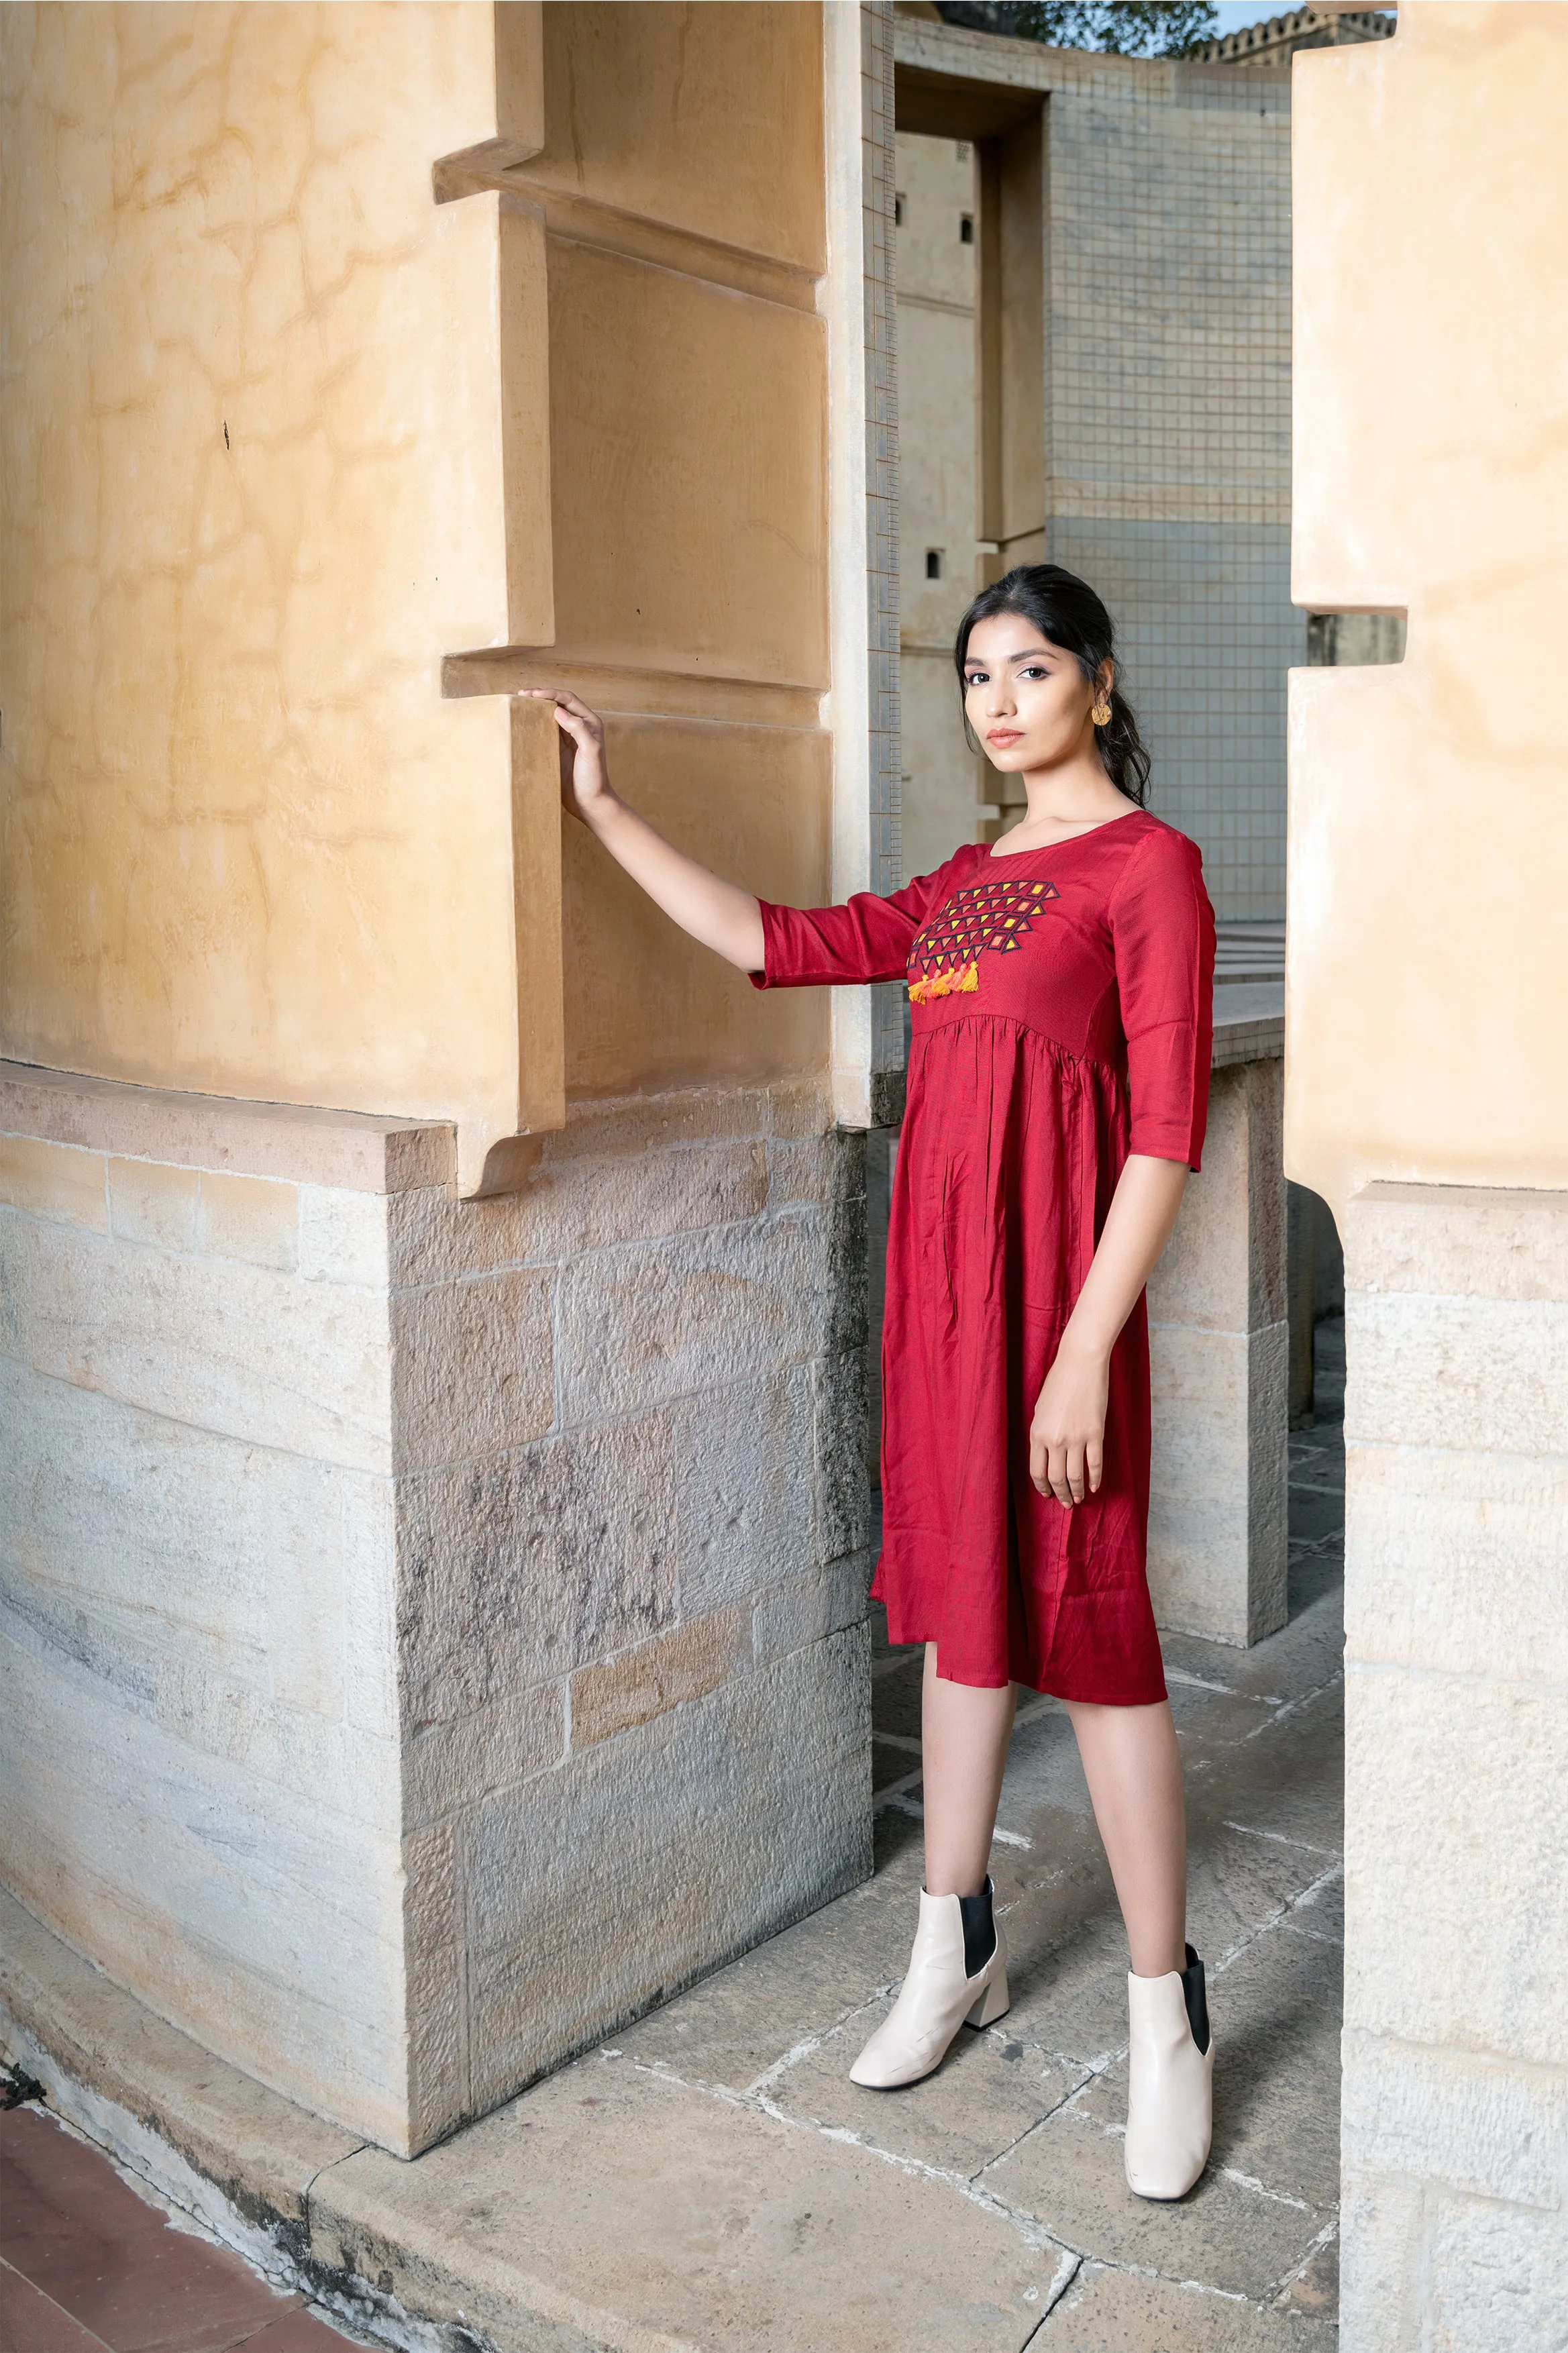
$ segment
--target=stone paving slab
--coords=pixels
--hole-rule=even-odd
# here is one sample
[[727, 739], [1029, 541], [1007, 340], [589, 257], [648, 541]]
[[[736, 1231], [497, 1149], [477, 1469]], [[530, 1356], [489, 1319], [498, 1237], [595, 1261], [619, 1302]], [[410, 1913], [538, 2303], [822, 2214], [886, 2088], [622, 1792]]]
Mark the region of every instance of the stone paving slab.
[[52, 2105], [136, 2170], [156, 2143], [170, 2178], [165, 2185], [177, 2202], [199, 2212], [204, 2184], [244, 2218], [267, 2218], [289, 2231], [303, 2230], [309, 2184], [319, 2172], [363, 2145], [359, 2137], [321, 2120], [218, 2059], [152, 2012], [52, 1935], [5, 1890], [0, 1888], [0, 2023], [10, 2049], [28, 2073], [45, 2081]]
[[1091, 2259], [1178, 2284], [1194, 2280], [1219, 2293], [1266, 2305], [1310, 2252], [1326, 2218], [1231, 2179], [1222, 2141], [1208, 2169], [1188, 2199], [1169, 2205], [1132, 2198], [1125, 2188], [1121, 2147], [1126, 2084], [1124, 2062], [1110, 2072], [1094, 2102], [1076, 2102], [1058, 2113], [981, 2179], [1013, 2211], [1024, 2213]]
[[1310, 1542], [1337, 1536], [1343, 1524], [1343, 1502], [1342, 1484], [1313, 1482], [1302, 1477], [1292, 1482], [1289, 1501], [1292, 1539]]
[[928, 2166], [892, 2166], [852, 2144], [673, 2080], [626, 2059], [604, 2056], [570, 2070], [411, 2166], [369, 2148], [335, 2168], [316, 2185], [313, 2232], [320, 2251], [386, 2283], [405, 2307], [465, 2324], [504, 2344], [530, 2343], [526, 2327], [539, 2316], [576, 2329], [588, 2342], [628, 2348], [769, 2348], [769, 2353], [1012, 2353], [1027, 2340], [1069, 2263], [1047, 2238]]
[[1247, 2304], [1169, 2281], [1137, 2278], [1088, 2264], [1053, 2312], [1037, 2343], [1051, 2353], [1333, 2353], [1339, 2332], [1333, 2324], [1305, 2322], [1288, 2309], [1262, 2312]]
[[132, 2165], [149, 2168], [165, 2146], [188, 2199], [191, 2158], [236, 2188], [252, 2242], [264, 2206], [277, 2221], [271, 2253], [361, 2327], [400, 2329], [408, 2316], [458, 2328], [509, 2353], [1328, 2353], [1337, 2306], [1339, 2007], [1342, 1946], [1341, 1544], [1332, 1513], [1340, 1461], [1339, 1430], [1326, 1420], [1292, 1439], [1291, 1621], [1252, 1651], [1176, 1637], [1165, 1648], [1188, 1780], [1193, 1928], [1209, 1966], [1218, 2056], [1214, 2158], [1191, 2198], [1169, 2207], [1132, 2200], [1122, 2178], [1126, 2024], [1125, 1941], [1065, 1711], [1046, 1700], [1020, 1710], [992, 1868], [1011, 1957], [1012, 2010], [983, 2036], [964, 2032], [936, 2077], [892, 2095], [858, 2091], [847, 2068], [893, 1996], [908, 1954], [921, 1879], [920, 1661], [881, 1649], [872, 1665], [878, 1745], [877, 1875], [415, 2162], [353, 2145], [158, 2026], [73, 1957], [58, 1963], [20, 1930], [4, 1987], [37, 2048], [62, 2041], [50, 2096], [67, 2104], [73, 2067], [124, 2107], [83, 2095], [71, 2114]]
[[1011, 2031], [1011, 2019], [984, 2034], [964, 2033], [942, 2071], [925, 2085], [889, 2093], [864, 2089], [848, 2081], [848, 2068], [859, 2046], [882, 2021], [890, 2004], [881, 2001], [855, 2015], [784, 2077], [773, 2094], [780, 2112], [820, 2130], [845, 2131], [866, 2147], [973, 2179], [1073, 2094], [1082, 2081], [1080, 2069], [1047, 2056]]
[[765, 2087], [770, 2075], [796, 2048], [834, 2031], [841, 2021], [862, 2011], [869, 1994], [901, 1974], [900, 1945], [911, 1908], [917, 1908], [921, 1866], [912, 1838], [900, 1853], [886, 1860], [871, 1881], [773, 1939], [622, 2032], [616, 2044], [636, 2063], [668, 2066], [679, 2074], [740, 2093]]

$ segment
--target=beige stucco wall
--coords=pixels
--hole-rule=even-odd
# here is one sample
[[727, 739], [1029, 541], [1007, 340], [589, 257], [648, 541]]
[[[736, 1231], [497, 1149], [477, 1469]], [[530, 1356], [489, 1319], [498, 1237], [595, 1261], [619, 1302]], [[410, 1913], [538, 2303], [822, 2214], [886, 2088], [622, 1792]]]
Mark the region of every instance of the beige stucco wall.
[[1561, 2343], [1568, 2318], [1568, 2052], [1561, 1994], [1568, 1845], [1563, 1834], [1564, 1353], [1568, 1317], [1568, 1067], [1558, 1001], [1564, 967], [1562, 634], [1568, 620], [1563, 304], [1568, 201], [1560, 129], [1568, 102], [1568, 12], [1555, 5], [1420, 4], [1390, 41], [1303, 55], [1295, 64], [1296, 404], [1294, 595], [1304, 606], [1408, 610], [1404, 661], [1292, 674], [1286, 1124], [1289, 1170], [1333, 1202], [1346, 1240], [1346, 1957], [1342, 2337], [1348, 2353], [1453, 2346], [1481, 2353]]
[[[827, 264], [820, 9], [795, 5], [704, 11], [697, 39], [682, 8], [547, 7], [542, 16], [542, 146], [503, 174], [507, 195], [541, 223], [549, 293], [549, 402], [555, 632], [515, 630], [510, 657], [471, 680], [488, 691], [563, 677], [609, 714], [612, 767], [622, 791], [680, 846], [769, 897], [813, 902], [829, 895], [831, 744], [819, 707], [831, 681], [828, 636], [826, 324], [818, 295]], [[578, 828], [563, 844], [564, 1091], [577, 1099], [825, 1066], [828, 1049], [828, 1008], [811, 997], [768, 998], [669, 926]], [[488, 201], [452, 182], [456, 209]]]
[[1568, 495], [1563, 331], [1568, 182], [1555, 166], [1555, 131], [1568, 104], [1568, 12], [1551, 5], [1461, 5], [1422, 0], [1390, 42], [1305, 54], [1295, 65], [1296, 383], [1293, 596], [1304, 607], [1407, 608], [1407, 651], [1394, 667], [1296, 670], [1291, 681], [1288, 1157], [1290, 1174], [1339, 1204], [1373, 1177], [1530, 1187], [1560, 1184], [1568, 1157], [1568, 1041], [1559, 1003], [1568, 956], [1568, 798], [1563, 791], [1562, 638], [1568, 607], [1562, 519]]
[[[563, 676], [606, 708], [619, 781], [679, 841], [768, 895], [810, 902], [828, 895], [839, 723], [829, 711], [827, 283], [861, 255], [827, 251], [821, 11], [796, 5], [705, 11], [697, 41], [680, 7], [503, 6], [9, 7], [0, 19], [5, 98], [3, 522], [9, 551], [0, 617], [5, 958], [0, 1048], [25, 1060], [161, 1085], [456, 1121], [463, 1189], [512, 1178], [496, 1139], [558, 1125], [565, 1098], [826, 1069], [829, 1012], [812, 997], [763, 998], [646, 914], [574, 828], [563, 859], [549, 721], [500, 699], [531, 679]], [[867, 801], [863, 742], [846, 782]]]
[[[485, 1136], [514, 1125], [518, 1081], [507, 723], [500, 704], [442, 702], [441, 654], [507, 637], [497, 206], [436, 206], [431, 160], [496, 129], [491, 9], [486, 6], [213, 6], [6, 8], [0, 19], [5, 93], [3, 525], [7, 551], [0, 613], [5, 1052], [42, 1064], [222, 1092], [453, 1115]], [[521, 601], [548, 616], [548, 568]]]
[[890, 335], [891, 51], [886, 8], [409, 5], [4, 12], [6, 578], [1, 676], [6, 818], [6, 1046], [0, 1081], [0, 1876], [79, 1950], [209, 2047], [354, 2129], [406, 2153], [869, 1869], [862, 1148], [857, 1136], [896, 1057], [863, 992], [761, 994], [658, 917], [560, 808], [553, 721], [508, 691], [562, 676], [605, 710], [617, 781], [676, 839], [770, 895], [805, 901], [896, 879], [898, 645]]

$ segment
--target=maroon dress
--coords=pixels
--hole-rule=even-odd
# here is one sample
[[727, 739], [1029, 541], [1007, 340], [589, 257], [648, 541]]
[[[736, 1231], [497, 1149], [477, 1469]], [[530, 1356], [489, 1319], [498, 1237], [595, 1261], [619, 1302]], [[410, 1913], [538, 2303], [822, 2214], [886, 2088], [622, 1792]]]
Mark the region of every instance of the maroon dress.
[[1036, 1402], [1086, 1273], [1128, 1152], [1200, 1165], [1211, 1060], [1214, 919], [1193, 841], [1138, 810], [1054, 848], [996, 856], [975, 845], [887, 899], [860, 893], [842, 906], [807, 912], [763, 902], [766, 987], [907, 979], [912, 1008], [908, 1091], [891, 1205], [883, 1346], [883, 1548], [874, 1585], [895, 1644], [934, 1641], [942, 1677], [982, 1687], [1017, 1682], [1064, 1698], [1121, 1704], [1157, 1703], [1166, 1693], [1145, 1574], [1151, 1427], [1147, 1324], [1142, 1297], [1112, 1350], [1101, 1487], [1071, 1510], [1035, 1490], [1028, 1474], [1028, 1434]]

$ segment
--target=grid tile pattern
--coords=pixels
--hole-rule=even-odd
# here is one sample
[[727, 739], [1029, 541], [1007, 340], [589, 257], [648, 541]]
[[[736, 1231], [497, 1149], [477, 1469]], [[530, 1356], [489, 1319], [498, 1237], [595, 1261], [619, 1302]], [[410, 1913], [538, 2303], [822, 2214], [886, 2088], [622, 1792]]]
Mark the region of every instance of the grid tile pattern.
[[1284, 913], [1286, 670], [1306, 660], [1306, 617], [1290, 605], [1289, 527], [1241, 522], [1151, 522], [1053, 517], [1047, 532], [1049, 557], [1093, 582], [1117, 618], [1127, 688], [1154, 761], [1150, 800], [1154, 812], [1195, 839], [1204, 853], [1205, 880], [1220, 918], [1243, 921], [1279, 920]]
[[1238, 105], [1228, 77], [1188, 73], [1175, 80], [1169, 98], [1132, 80], [1120, 93], [1053, 93], [1049, 104], [1050, 308], [1047, 338], [1048, 512], [1120, 519], [1287, 522], [1289, 485], [1289, 111], [1286, 92], [1269, 78], [1253, 77], [1254, 102]]
[[[1037, 91], [1046, 110], [1045, 548], [1048, 557], [1085, 575], [1104, 596], [1121, 628], [1129, 686], [1154, 759], [1152, 807], [1199, 841], [1217, 913], [1228, 921], [1279, 921], [1284, 903], [1286, 669], [1307, 659], [1306, 617], [1289, 604], [1290, 372], [1289, 82], [1288, 73], [1095, 56], [900, 18], [896, 37], [900, 61], [950, 79]], [[955, 715], [941, 751], [910, 749], [950, 776], [952, 835], [967, 831], [973, 783], [962, 757]], [[993, 779], [993, 798], [1008, 805], [1008, 779]]]
[[1048, 104], [1050, 299], [1047, 343], [1047, 546], [1051, 556], [1093, 581], [1119, 619], [1131, 691], [1155, 760], [1153, 806], [1201, 843], [1211, 895], [1222, 918], [1261, 921], [1282, 914], [1285, 839], [1285, 670], [1306, 658], [1305, 619], [1289, 601], [1289, 84], [1280, 77], [1173, 69], [1163, 87], [1143, 77], [1052, 92]]

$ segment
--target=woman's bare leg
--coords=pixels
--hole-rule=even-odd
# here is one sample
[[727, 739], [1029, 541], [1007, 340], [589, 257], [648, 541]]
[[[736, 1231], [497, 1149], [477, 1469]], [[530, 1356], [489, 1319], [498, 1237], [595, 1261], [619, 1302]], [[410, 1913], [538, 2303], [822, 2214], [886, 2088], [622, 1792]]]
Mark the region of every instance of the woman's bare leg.
[[1107, 1852], [1129, 1939], [1131, 1970], [1139, 1977], [1155, 1977], [1184, 1968], [1186, 1874], [1184, 1804], [1179, 1753], [1169, 1704], [1130, 1707], [1068, 1702], [1097, 1822]]
[[996, 1690], [958, 1683], [938, 1676], [936, 1644], [926, 1644], [922, 1696], [922, 1776], [924, 1798], [925, 1885], [930, 1895], [979, 1894], [987, 1879], [994, 1827], [1013, 1723], [1015, 1694], [1011, 1683]]

